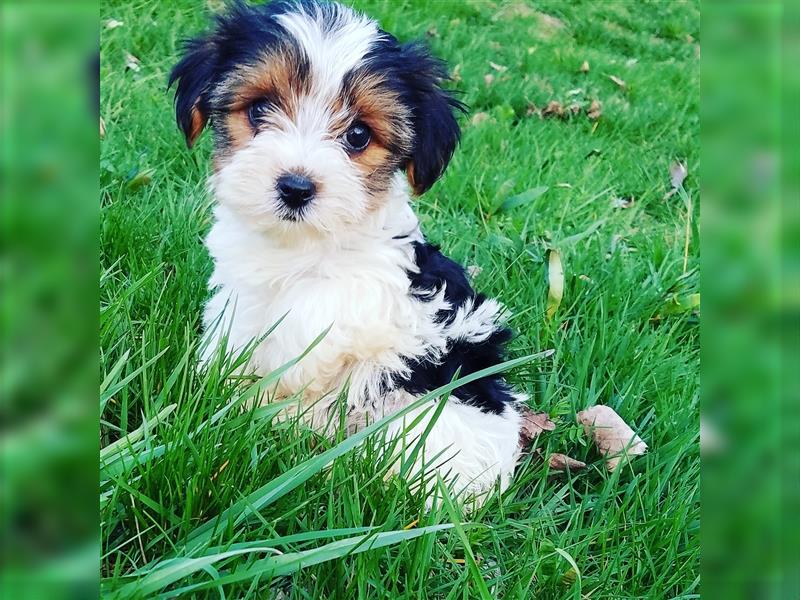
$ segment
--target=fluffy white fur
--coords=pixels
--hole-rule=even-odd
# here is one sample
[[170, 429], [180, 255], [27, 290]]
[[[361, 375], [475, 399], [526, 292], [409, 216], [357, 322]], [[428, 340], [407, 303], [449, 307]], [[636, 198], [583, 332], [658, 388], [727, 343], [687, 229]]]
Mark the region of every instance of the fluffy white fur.
[[[205, 359], [214, 354], [226, 333], [230, 352], [242, 349], [283, 318], [279, 326], [255, 349], [249, 369], [264, 375], [298, 356], [327, 328], [331, 330], [312, 352], [283, 376], [276, 392], [281, 398], [301, 391], [311, 406], [311, 423], [321, 428], [328, 420], [327, 410], [339, 390], [349, 383], [348, 405], [353, 427], [411, 403], [415, 398], [403, 391], [383, 392], [389, 372], [408, 373], [407, 359], [426, 357], [436, 361], [453, 339], [484, 340], [495, 330], [503, 309], [496, 302], [486, 301], [476, 310], [467, 302], [448, 323], [436, 322], [436, 312], [447, 307], [443, 290], [431, 290], [431, 297], [420, 299], [410, 293], [409, 272], [416, 270], [412, 241], [423, 241], [403, 174], [398, 173], [385, 198], [371, 198], [354, 163], [338, 142], [329, 135], [331, 98], [345, 73], [357, 65], [379, 32], [375, 22], [344, 9], [334, 27], [323, 28], [317, 15], [292, 13], [279, 17], [283, 25], [301, 42], [311, 60], [315, 84], [313, 92], [302, 99], [296, 120], [285, 119], [257, 134], [246, 147], [236, 152], [209, 181], [217, 203], [214, 223], [206, 241], [215, 266], [209, 285], [214, 293], [204, 312], [209, 337]], [[485, 413], [452, 397], [426, 440], [424, 456], [431, 457], [443, 452], [439, 473], [456, 482], [457, 488], [480, 496], [499, 483], [507, 486], [517, 460], [520, 414], [509, 406], [501, 415]], [[322, 183], [320, 192], [299, 221], [287, 221], [274, 191], [276, 178], [283, 172], [300, 169]], [[427, 418], [407, 435], [415, 438], [426, 428]], [[394, 422], [389, 434], [401, 435], [403, 422]]]

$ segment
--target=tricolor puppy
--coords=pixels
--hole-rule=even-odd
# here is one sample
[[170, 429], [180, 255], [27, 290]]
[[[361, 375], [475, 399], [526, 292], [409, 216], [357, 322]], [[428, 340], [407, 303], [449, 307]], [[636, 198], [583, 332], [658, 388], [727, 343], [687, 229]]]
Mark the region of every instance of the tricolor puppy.
[[[425, 240], [409, 200], [426, 192], [444, 172], [460, 137], [455, 114], [465, 107], [441, 86], [446, 68], [420, 44], [402, 44], [370, 18], [335, 3], [281, 0], [257, 6], [234, 3], [207, 34], [189, 41], [169, 80], [176, 84], [176, 117], [190, 147], [208, 123], [214, 134], [213, 172], [209, 183], [216, 201], [213, 225], [206, 242], [215, 264], [209, 287], [214, 293], [205, 310], [209, 358], [223, 342], [231, 353], [252, 343], [286, 315], [277, 327], [255, 348], [249, 368], [262, 375], [299, 356], [325, 329], [331, 329], [311, 353], [282, 377], [276, 397], [302, 393], [312, 425], [323, 430], [336, 410], [338, 393], [347, 389], [347, 420], [351, 430], [399, 409], [435, 388], [499, 362], [510, 333], [499, 321], [503, 307], [473, 291], [462, 268]], [[496, 485], [507, 486], [518, 459], [522, 400], [498, 375], [474, 381], [454, 390], [426, 439], [423, 453], [457, 489], [480, 497]], [[407, 434], [411, 442], [426, 430], [431, 411]], [[389, 433], [397, 436], [405, 427], [398, 419]]]

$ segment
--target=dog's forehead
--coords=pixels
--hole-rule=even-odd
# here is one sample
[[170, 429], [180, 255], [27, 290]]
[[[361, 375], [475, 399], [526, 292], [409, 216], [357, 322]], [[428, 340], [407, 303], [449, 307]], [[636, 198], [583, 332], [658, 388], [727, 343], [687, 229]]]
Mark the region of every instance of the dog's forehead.
[[348, 8], [340, 5], [328, 5], [325, 10], [317, 6], [276, 15], [275, 19], [304, 53], [308, 60], [312, 84], [316, 93], [325, 96], [337, 93], [346, 75], [360, 66], [369, 52], [372, 45], [381, 38], [381, 33], [375, 21]]

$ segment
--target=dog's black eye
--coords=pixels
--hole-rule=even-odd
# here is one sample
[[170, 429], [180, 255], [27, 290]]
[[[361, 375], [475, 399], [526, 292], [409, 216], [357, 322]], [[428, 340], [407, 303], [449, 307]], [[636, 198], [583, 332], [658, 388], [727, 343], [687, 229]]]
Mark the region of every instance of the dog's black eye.
[[371, 139], [371, 133], [369, 127], [362, 122], [358, 121], [353, 124], [347, 131], [344, 136], [344, 143], [348, 150], [359, 152], [365, 149], [368, 145]]
[[252, 126], [256, 129], [262, 123], [265, 116], [272, 109], [272, 104], [268, 98], [261, 98], [254, 101], [250, 106], [248, 110], [248, 117]]

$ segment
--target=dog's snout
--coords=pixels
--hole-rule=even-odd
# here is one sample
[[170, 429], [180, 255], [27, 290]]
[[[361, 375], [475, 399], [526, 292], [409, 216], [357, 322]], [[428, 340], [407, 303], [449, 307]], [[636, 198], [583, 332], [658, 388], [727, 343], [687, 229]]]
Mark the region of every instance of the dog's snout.
[[316, 191], [316, 187], [311, 179], [304, 175], [289, 173], [279, 177], [276, 182], [276, 188], [282, 201], [291, 207], [298, 208], [306, 204], [314, 195]]

